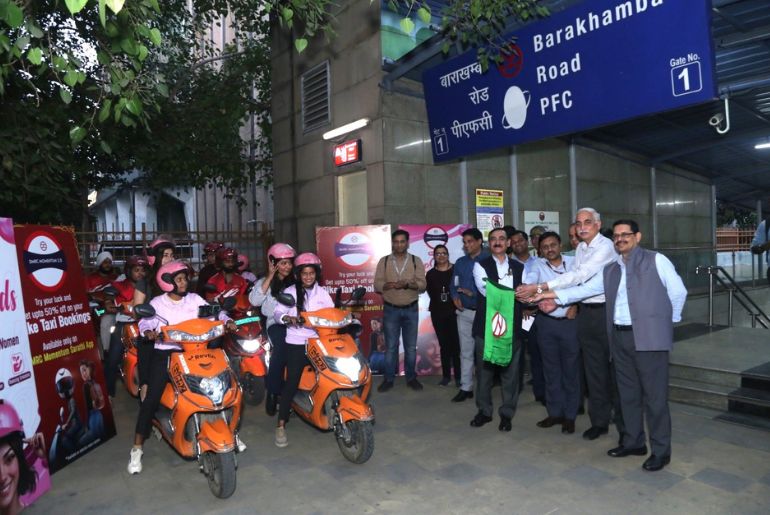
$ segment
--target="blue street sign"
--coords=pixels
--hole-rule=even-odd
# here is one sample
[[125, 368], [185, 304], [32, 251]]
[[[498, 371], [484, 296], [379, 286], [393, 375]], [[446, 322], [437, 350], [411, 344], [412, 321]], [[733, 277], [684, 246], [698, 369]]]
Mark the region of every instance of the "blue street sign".
[[445, 161], [488, 150], [581, 131], [653, 113], [676, 109], [714, 99], [717, 95], [710, 20], [711, 0], [590, 0], [518, 30], [515, 51], [499, 66], [493, 62], [483, 74], [474, 50], [424, 72], [423, 81], [432, 142], [434, 162]]

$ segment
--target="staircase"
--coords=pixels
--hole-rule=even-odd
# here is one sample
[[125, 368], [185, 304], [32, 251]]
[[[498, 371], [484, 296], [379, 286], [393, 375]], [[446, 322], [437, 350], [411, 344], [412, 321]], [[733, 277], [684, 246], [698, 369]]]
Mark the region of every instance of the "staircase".
[[[748, 329], [713, 328], [709, 331], [695, 331], [703, 334], [675, 343], [675, 351], [671, 354], [669, 389], [669, 397], [671, 401], [714, 409], [723, 412], [715, 418], [728, 422], [763, 429], [770, 431], [770, 350], [757, 351], [758, 342], [746, 342], [745, 330], [766, 337], [764, 331]], [[761, 342], [763, 347], [770, 349], [770, 342]]]

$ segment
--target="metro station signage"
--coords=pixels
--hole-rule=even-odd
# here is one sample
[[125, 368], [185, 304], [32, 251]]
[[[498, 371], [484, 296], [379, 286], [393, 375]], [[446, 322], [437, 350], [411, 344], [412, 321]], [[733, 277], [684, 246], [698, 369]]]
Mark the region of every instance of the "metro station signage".
[[425, 71], [423, 79], [434, 161], [441, 162], [488, 150], [577, 132], [653, 113], [682, 108], [714, 99], [717, 95], [709, 0], [593, 0], [582, 3], [517, 30], [514, 51], [499, 65], [491, 61], [488, 71], [483, 73], [474, 50]]
[[360, 161], [362, 158], [361, 146], [362, 147], [361, 139], [347, 141], [334, 147], [334, 162], [336, 167], [338, 167], [354, 163]]

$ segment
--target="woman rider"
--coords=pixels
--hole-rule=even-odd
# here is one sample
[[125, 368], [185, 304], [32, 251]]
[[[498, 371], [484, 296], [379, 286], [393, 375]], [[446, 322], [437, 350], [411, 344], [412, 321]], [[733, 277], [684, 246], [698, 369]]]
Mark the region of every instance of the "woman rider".
[[307, 311], [313, 311], [334, 306], [334, 302], [324, 288], [319, 285], [321, 278], [321, 261], [314, 253], [303, 253], [296, 257], [294, 264], [296, 284], [287, 288], [285, 293], [292, 296], [296, 302], [294, 308], [279, 304], [275, 308], [274, 317], [276, 321], [286, 326], [286, 358], [287, 377], [282, 391], [275, 442], [278, 447], [286, 447], [288, 443], [285, 427], [289, 417], [292, 400], [298, 388], [304, 366], [309, 364], [305, 354], [307, 340], [318, 336], [315, 330], [299, 324], [298, 314]]

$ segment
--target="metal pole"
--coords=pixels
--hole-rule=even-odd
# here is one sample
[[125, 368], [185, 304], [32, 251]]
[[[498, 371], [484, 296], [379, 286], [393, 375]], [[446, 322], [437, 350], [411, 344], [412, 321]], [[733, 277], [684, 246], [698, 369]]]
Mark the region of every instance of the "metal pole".
[[713, 328], [713, 302], [714, 288], [713, 271], [710, 266], [708, 270], [709, 276], [709, 284], [708, 307], [708, 326]]
[[728, 327], [733, 327], [733, 307], [734, 293], [734, 289], [730, 288], [728, 291]]
[[735, 279], [736, 276], [736, 267], [735, 254], [735, 250], [733, 250], [732, 253], [732, 274]]
[[570, 200], [571, 216], [570, 220], [574, 222], [577, 211], [577, 172], [576, 149], [574, 142], [571, 142], [569, 148], [569, 161], [570, 169], [569, 173], [570, 183]]
[[460, 178], [461, 220], [465, 224], [469, 223], [469, 208], [467, 170], [467, 162], [465, 159], [461, 159], [459, 164], [460, 170]]
[[656, 167], [652, 166], [650, 169], [650, 205], [652, 225], [652, 242], [653, 248], [658, 248], [659, 243], [658, 236], [658, 227], [657, 204], [657, 190], [656, 171]]

